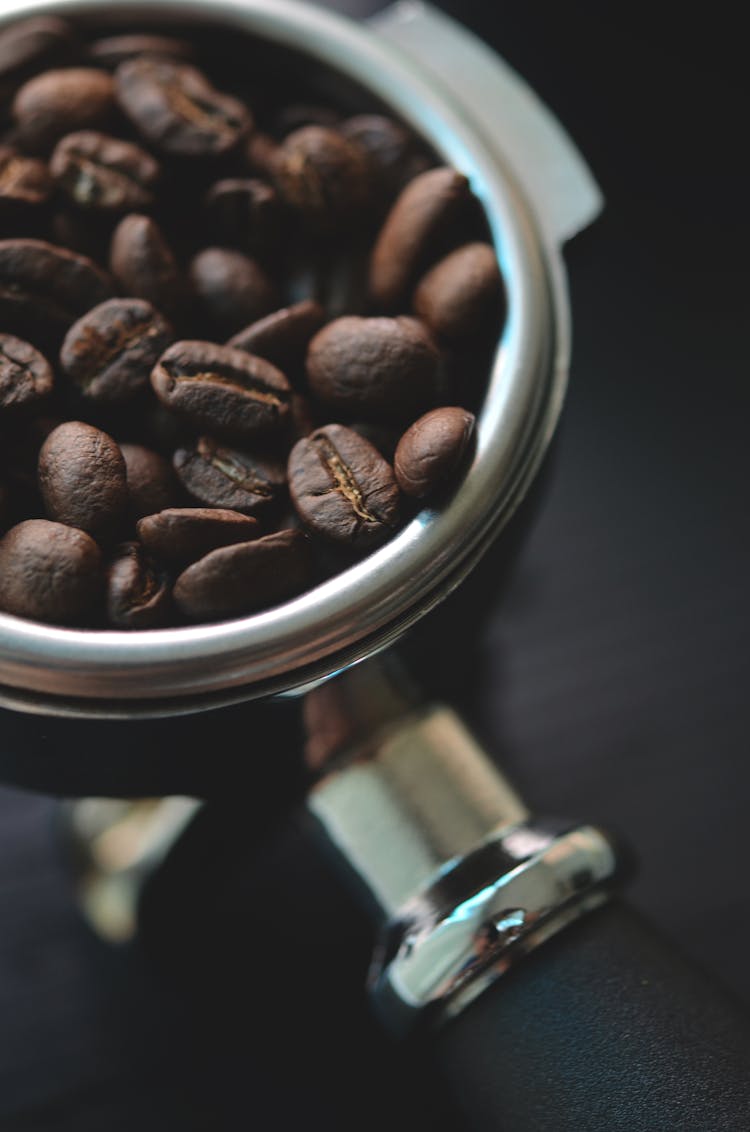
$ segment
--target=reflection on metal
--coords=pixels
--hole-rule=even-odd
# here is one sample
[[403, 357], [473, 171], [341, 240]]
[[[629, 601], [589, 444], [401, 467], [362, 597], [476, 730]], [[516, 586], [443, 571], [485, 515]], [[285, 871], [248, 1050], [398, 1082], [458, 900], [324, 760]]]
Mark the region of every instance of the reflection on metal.
[[189, 797], [175, 796], [162, 799], [127, 801], [94, 798], [66, 803], [64, 809], [65, 836], [74, 861], [80, 906], [91, 926], [100, 936], [112, 942], [125, 942], [134, 936], [137, 926], [137, 914], [140, 894], [147, 879], [163, 861], [203, 804]]

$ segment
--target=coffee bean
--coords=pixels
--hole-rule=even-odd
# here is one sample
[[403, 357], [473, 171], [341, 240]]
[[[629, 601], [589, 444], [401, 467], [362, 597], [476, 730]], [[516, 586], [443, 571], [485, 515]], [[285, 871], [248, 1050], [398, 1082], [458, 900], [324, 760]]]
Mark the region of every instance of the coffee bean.
[[106, 128], [112, 120], [115, 108], [113, 79], [107, 72], [97, 69], [80, 67], [46, 71], [27, 81], [15, 95], [12, 111], [24, 149], [35, 154], [48, 154], [62, 137], [74, 131]]
[[413, 305], [415, 312], [438, 337], [447, 340], [466, 339], [479, 333], [493, 320], [499, 331], [503, 312], [504, 300], [503, 283], [494, 249], [490, 244], [475, 242], [463, 246], [450, 253], [429, 270], [419, 283], [414, 294]]
[[171, 346], [162, 356], [152, 372], [151, 383], [158, 397], [166, 406], [198, 427], [223, 437], [239, 439], [250, 438], [277, 430], [288, 416], [291, 388], [285, 376], [269, 362], [232, 348], [201, 341], [179, 341]]
[[325, 321], [325, 312], [321, 304], [314, 300], [308, 299], [273, 312], [247, 326], [232, 337], [226, 345], [269, 360], [287, 375], [301, 370], [311, 338], [322, 328]]
[[249, 110], [242, 102], [215, 89], [205, 75], [193, 66], [163, 58], [141, 56], [122, 63], [115, 72], [115, 83], [119, 104], [146, 142], [165, 155], [193, 158], [206, 158], [219, 156], [233, 149], [252, 128], [253, 121]]
[[310, 389], [325, 406], [352, 419], [407, 420], [435, 404], [439, 352], [426, 329], [417, 319], [403, 316], [395, 318], [345, 316], [331, 322], [315, 335], [309, 346], [306, 365]]
[[285, 530], [264, 536], [254, 541], [221, 548], [213, 551], [189, 567], [178, 577], [174, 587], [174, 600], [184, 616], [192, 621], [224, 620], [271, 607], [300, 593], [310, 584], [312, 573], [308, 541], [301, 531]]
[[297, 442], [290, 455], [288, 465], [290, 495], [296, 510], [305, 525], [322, 538], [363, 550], [377, 545], [393, 534], [399, 519], [399, 490], [390, 466], [370, 443], [354, 431], [340, 425], [333, 424], [317, 430], [308, 437]]
[[35, 73], [72, 59], [77, 49], [76, 37], [70, 24], [59, 18], [42, 16], [11, 23], [0, 31], [0, 99], [7, 97], [22, 83]]
[[137, 524], [137, 534], [139, 539], [153, 557], [171, 567], [181, 569], [214, 550], [220, 547], [253, 540], [261, 533], [257, 519], [228, 509], [204, 507], [200, 508], [169, 508], [143, 517]]
[[125, 462], [128, 493], [128, 511], [132, 520], [138, 520], [145, 516], [176, 506], [181, 500], [182, 492], [171, 463], [161, 454], [143, 445], [125, 442], [120, 442], [119, 446]]
[[74, 323], [64, 339], [60, 353], [60, 367], [86, 398], [102, 403], [119, 404], [126, 402], [148, 387], [151, 371], [159, 358], [175, 338], [173, 328], [149, 302], [139, 299], [112, 299], [93, 308]]
[[188, 61], [194, 57], [195, 52], [192, 44], [185, 40], [170, 36], [136, 33], [110, 36], [95, 40], [88, 46], [87, 53], [93, 65], [114, 71], [120, 64], [132, 59], [145, 56], [156, 56], [175, 60]]
[[203, 314], [211, 331], [223, 339], [276, 308], [279, 298], [276, 287], [258, 262], [238, 251], [210, 246], [197, 254], [191, 262], [189, 272], [191, 282], [198, 301], [198, 308]]
[[39, 484], [47, 515], [51, 519], [83, 530], [97, 537], [108, 537], [117, 531], [127, 507], [128, 495], [125, 462], [117, 444], [108, 434], [84, 422], [68, 420], [52, 431], [41, 448], [38, 468]]
[[171, 321], [179, 326], [187, 320], [191, 307], [191, 297], [189, 284], [157, 223], [150, 216], [134, 213], [122, 218], [113, 233], [110, 251], [110, 268], [124, 294], [148, 300]]
[[380, 114], [362, 114], [348, 118], [340, 124], [340, 132], [344, 137], [360, 146], [366, 152], [370, 165], [374, 194], [381, 206], [388, 205], [408, 182], [428, 167], [428, 158], [418, 147], [414, 135], [394, 119]]
[[93, 616], [100, 600], [103, 577], [101, 553], [97, 544], [85, 531], [42, 519], [30, 519], [17, 524], [0, 539], [0, 609], [17, 616], [58, 625], [81, 626], [87, 624]]
[[373, 247], [370, 265], [369, 290], [373, 304], [380, 309], [389, 311], [405, 305], [418, 278], [436, 258], [441, 239], [469, 206], [471, 199], [469, 183], [465, 176], [452, 168], [441, 166], [417, 175], [400, 193], [387, 215]]
[[43, 350], [50, 345], [57, 347], [70, 326], [83, 312], [111, 297], [113, 293], [112, 280], [92, 260], [43, 241], [32, 239], [0, 239], [0, 326], [29, 340]]
[[209, 437], [201, 437], [193, 447], [178, 449], [174, 455], [174, 466], [178, 476], [186, 491], [198, 504], [237, 511], [244, 514], [260, 515], [277, 507], [286, 496], [286, 467], [273, 459], [261, 458], [224, 445]]
[[50, 160], [50, 171], [60, 189], [77, 208], [113, 213], [149, 208], [154, 202], [154, 189], [160, 174], [160, 167], [153, 157], [139, 146], [95, 131], [79, 131], [66, 135], [57, 145]]
[[46, 358], [30, 344], [11, 335], [0, 333], [0, 414], [39, 408], [50, 395], [54, 384], [54, 377], [52, 369]]
[[306, 126], [289, 134], [275, 152], [273, 168], [275, 183], [283, 200], [302, 217], [314, 234], [327, 234], [358, 217], [365, 211], [370, 199], [370, 180], [369, 165], [364, 151], [335, 130], [319, 126]]
[[0, 145], [0, 230], [12, 230], [15, 223], [24, 223], [50, 201], [54, 186], [47, 165], [41, 160], [24, 156], [10, 146]]
[[278, 194], [274, 187], [260, 178], [227, 178], [213, 184], [204, 198], [208, 221], [218, 242], [226, 247], [235, 247], [252, 255], [269, 252], [281, 239], [282, 210]]
[[144, 548], [133, 540], [119, 545], [108, 563], [106, 573], [106, 613], [108, 622], [115, 628], [131, 630], [153, 629], [165, 626], [171, 618], [171, 587], [167, 573], [158, 567]]
[[433, 410], [414, 422], [401, 438], [396, 449], [394, 460], [394, 470], [399, 487], [408, 496], [419, 499], [425, 498], [449, 481], [457, 472], [474, 431], [475, 419], [473, 414], [459, 407], [447, 406]]

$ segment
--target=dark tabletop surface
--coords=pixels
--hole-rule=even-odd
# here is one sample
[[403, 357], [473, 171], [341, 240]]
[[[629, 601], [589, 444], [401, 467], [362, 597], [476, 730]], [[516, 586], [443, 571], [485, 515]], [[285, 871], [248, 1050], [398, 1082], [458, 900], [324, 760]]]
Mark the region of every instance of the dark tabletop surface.
[[[484, 36], [554, 108], [589, 160], [608, 202], [602, 217], [567, 250], [576, 336], [571, 388], [540, 507], [503, 600], [475, 592], [475, 636], [461, 666], [436, 664], [427, 677], [462, 710], [537, 810], [607, 823], [625, 833], [640, 860], [630, 900], [749, 1005], [750, 891], [746, 829], [750, 800], [748, 419], [746, 204], [741, 37], [721, 6], [676, 25], [666, 6], [527, 3], [504, 6], [464, 0], [439, 5]], [[304, 828], [277, 814], [261, 791], [209, 804], [150, 896], [145, 938], [135, 947], [112, 948], [95, 939], [76, 910], [58, 836], [59, 800], [9, 786], [0, 788], [0, 1131], [77, 1132], [317, 1127], [459, 1127], [414, 1064], [407, 1068], [370, 1021], [361, 987], [370, 945], [368, 929], [321, 862], [305, 850]], [[376, 5], [333, 4], [361, 15]]]

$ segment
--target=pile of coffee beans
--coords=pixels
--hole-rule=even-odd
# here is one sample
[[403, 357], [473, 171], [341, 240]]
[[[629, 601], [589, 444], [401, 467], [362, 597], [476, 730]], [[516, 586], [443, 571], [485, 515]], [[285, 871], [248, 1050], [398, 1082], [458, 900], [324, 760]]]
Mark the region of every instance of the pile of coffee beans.
[[504, 319], [504, 286], [483, 213], [466, 176], [447, 165], [401, 121], [372, 101], [353, 107], [264, 76], [222, 62], [223, 54], [167, 30], [103, 36], [44, 15], [0, 27], [0, 610], [33, 620], [88, 628], [146, 629], [223, 620], [272, 607], [344, 569], [389, 539], [426, 503], [439, 507], [466, 467], [490, 358]]

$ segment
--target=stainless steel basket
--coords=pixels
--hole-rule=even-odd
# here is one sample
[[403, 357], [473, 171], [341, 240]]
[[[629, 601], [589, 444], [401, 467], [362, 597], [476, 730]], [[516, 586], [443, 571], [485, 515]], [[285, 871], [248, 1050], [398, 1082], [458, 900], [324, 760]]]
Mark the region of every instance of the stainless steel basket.
[[296, 694], [391, 644], [461, 582], [510, 518], [532, 481], [555, 429], [565, 392], [571, 341], [569, 302], [560, 247], [595, 216], [601, 204], [596, 184], [559, 124], [520, 79], [498, 57], [456, 23], [426, 5], [405, 0], [363, 25], [296, 0], [155, 0], [148, 4], [99, 0], [5, 0], [0, 24], [28, 14], [53, 13], [119, 27], [157, 23], [199, 25], [206, 21], [264, 38], [362, 85], [422, 134], [444, 160], [464, 172], [485, 210], [504, 276], [508, 298], [508, 321], [498, 344], [478, 425], [475, 457], [454, 497], [440, 510], [426, 508], [386, 546], [324, 584], [271, 610], [221, 624], [142, 632], [80, 631], [51, 627], [0, 614], [0, 705], [29, 712], [63, 716], [126, 718], [186, 713], [270, 695]]

